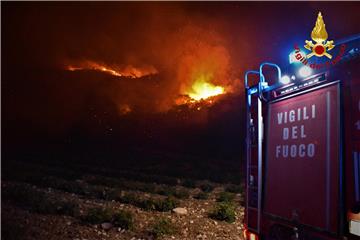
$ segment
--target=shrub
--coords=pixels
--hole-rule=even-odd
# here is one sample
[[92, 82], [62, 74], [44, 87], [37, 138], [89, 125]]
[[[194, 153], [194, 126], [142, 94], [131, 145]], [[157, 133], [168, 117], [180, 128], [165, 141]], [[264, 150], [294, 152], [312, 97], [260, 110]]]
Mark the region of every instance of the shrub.
[[88, 211], [88, 213], [81, 219], [84, 221], [91, 224], [98, 224], [106, 222], [111, 222], [114, 226], [123, 228], [124, 229], [132, 229], [134, 224], [133, 220], [133, 216], [131, 212], [120, 210], [113, 213], [111, 209], [107, 208], [93, 208]]
[[132, 193], [127, 193], [129, 194], [126, 194], [122, 196], [121, 195], [116, 198], [115, 200], [116, 200], [122, 203], [135, 205], [138, 202], [137, 199], [136, 195]]
[[91, 224], [97, 224], [105, 222], [110, 222], [112, 219], [112, 214], [110, 209], [104, 208], [93, 208], [88, 211], [88, 213], [83, 218], [84, 221], [87, 222]]
[[168, 197], [168, 198], [161, 200], [160, 200], [155, 203], [156, 205], [156, 210], [159, 211], [164, 212], [169, 211], [177, 207], [178, 206], [178, 202], [172, 197]]
[[194, 196], [195, 199], [204, 200], [205, 200], [209, 198], [209, 194], [204, 192], [200, 192]]
[[201, 190], [208, 193], [213, 191], [214, 187], [213, 185], [209, 183], [204, 183], [206, 184], [202, 184], [200, 187]]
[[235, 209], [233, 205], [229, 203], [223, 202], [222, 203], [218, 203], [215, 207], [210, 213], [209, 216], [214, 219], [228, 222], [230, 223], [235, 221]]
[[218, 197], [217, 200], [219, 202], [232, 202], [234, 200], [235, 196], [233, 193], [227, 192], [221, 192]]
[[168, 196], [173, 196], [176, 192], [176, 188], [168, 186], [164, 186], [162, 187], [159, 189], [158, 189], [156, 193], [161, 195]]
[[180, 199], [185, 199], [189, 198], [189, 191], [188, 191], [184, 189], [179, 189], [181, 190], [177, 190], [174, 194], [173, 196]]
[[54, 200], [48, 197], [45, 193], [35, 189], [27, 185], [15, 185], [7, 188], [3, 190], [4, 199], [10, 200], [17, 204], [21, 207], [29, 209], [29, 211], [36, 212], [42, 214], [58, 214], [74, 216], [78, 213], [78, 207], [77, 203], [60, 200]]
[[133, 217], [131, 212], [121, 210], [117, 212], [113, 215], [113, 222], [114, 226], [119, 227], [120, 227], [123, 229], [132, 229], [133, 227]]
[[141, 200], [136, 203], [136, 205], [144, 210], [149, 211], [151, 211], [156, 210], [157, 206], [157, 202], [151, 199], [144, 199], [146, 200]]
[[165, 235], [172, 234], [176, 232], [176, 230], [175, 226], [173, 226], [169, 220], [163, 218], [159, 220], [152, 226], [151, 233], [155, 238], [158, 238]]
[[142, 199], [138, 198], [135, 194], [130, 193], [122, 196], [118, 196], [116, 200], [122, 203], [129, 204], [140, 208], [147, 211], [160, 211], [164, 212], [165, 211], [169, 211], [176, 207], [179, 203], [171, 196], [164, 199], [155, 200], [150, 198], [148, 199]]
[[228, 185], [227, 185], [225, 189], [227, 192], [236, 193], [242, 193], [243, 191], [242, 187], [240, 185], [230, 184]]
[[182, 182], [182, 186], [189, 188], [195, 188], [196, 186], [196, 184], [194, 180], [190, 179], [187, 179]]
[[86, 186], [84, 186], [80, 183], [76, 181], [68, 181], [61, 179], [60, 179], [53, 177], [48, 177], [43, 181], [46, 182], [46, 187], [50, 187], [61, 190], [66, 192], [73, 193], [81, 195], [85, 195], [87, 193], [86, 190]]

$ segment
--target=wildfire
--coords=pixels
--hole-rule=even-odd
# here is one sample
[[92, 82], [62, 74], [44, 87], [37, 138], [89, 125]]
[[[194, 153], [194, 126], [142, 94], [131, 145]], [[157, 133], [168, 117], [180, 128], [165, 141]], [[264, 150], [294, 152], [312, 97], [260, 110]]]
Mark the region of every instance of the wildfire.
[[222, 87], [213, 85], [213, 84], [202, 81], [197, 81], [192, 85], [193, 92], [189, 93], [189, 95], [192, 99], [197, 100], [206, 99], [213, 96], [219, 95], [224, 93], [224, 88]]
[[213, 78], [213, 75], [209, 74], [205, 75], [201, 75], [196, 78], [189, 87], [183, 86], [183, 90], [181, 91], [181, 95], [175, 100], [175, 104], [179, 106], [182, 105], [186, 105], [191, 108], [200, 111], [204, 106], [212, 106], [218, 96], [227, 93], [224, 87], [216, 85], [210, 82]]
[[221, 86], [217, 86], [209, 82], [209, 79], [211, 79], [211, 75], [201, 75], [200, 77], [195, 80], [190, 89], [186, 93], [190, 98], [197, 101], [202, 100], [208, 99], [208, 98], [219, 95], [225, 93], [225, 89]]
[[104, 72], [118, 77], [124, 77], [137, 78], [149, 75], [157, 74], [159, 72], [152, 66], [135, 67], [131, 65], [124, 66], [126, 67], [121, 67], [113, 68], [104, 64], [97, 63], [92, 61], [84, 61], [79, 64], [75, 65], [70, 65], [65, 68], [70, 71], [88, 70], [92, 70]]

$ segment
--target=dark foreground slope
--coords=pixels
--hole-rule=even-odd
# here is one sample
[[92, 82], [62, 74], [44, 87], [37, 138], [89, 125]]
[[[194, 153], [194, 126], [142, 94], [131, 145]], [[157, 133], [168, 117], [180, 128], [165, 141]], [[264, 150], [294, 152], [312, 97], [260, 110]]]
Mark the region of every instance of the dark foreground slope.
[[2, 194], [2, 239], [153, 239], [241, 239], [243, 208], [243, 199], [242, 188], [240, 184], [222, 184], [204, 180], [196, 180], [188, 178], [177, 178], [138, 172], [130, 170], [116, 170], [104, 167], [92, 167], [75, 164], [71, 167], [48, 165], [36, 163], [12, 162], [3, 169]]

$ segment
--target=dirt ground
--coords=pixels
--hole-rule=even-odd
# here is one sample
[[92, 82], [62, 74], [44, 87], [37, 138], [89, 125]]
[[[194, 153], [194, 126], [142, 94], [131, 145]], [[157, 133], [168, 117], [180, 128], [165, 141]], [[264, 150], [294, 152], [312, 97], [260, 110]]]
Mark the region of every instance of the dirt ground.
[[[214, 186], [213, 190], [209, 192], [206, 199], [195, 199], [196, 195], [202, 191], [199, 187], [185, 188], [177, 185], [172, 187], [185, 189], [190, 196], [177, 199], [178, 207], [186, 209], [187, 213], [183, 216], [170, 211], [147, 210], [130, 203], [126, 204], [115, 200], [103, 199], [65, 190], [59, 189], [49, 182], [44, 181], [39, 183], [35, 181], [29, 181], [25, 179], [11, 178], [2, 181], [3, 198], [2, 203], [2, 239], [47, 240], [51, 239], [56, 240], [65, 239], [78, 240], [127, 239], [131, 240], [150, 239], [182, 239], [186, 240], [203, 239], [234, 239], [238, 240], [242, 239], [243, 220], [242, 193], [233, 193], [234, 197], [231, 201], [235, 211], [235, 218], [233, 222], [222, 221], [210, 218], [209, 214], [217, 203], [219, 195], [227, 186], [208, 182]], [[8, 190], [15, 189], [20, 186], [29, 188], [33, 191], [44, 194], [47, 198], [59, 201], [77, 203], [79, 212], [76, 216], [71, 214], [56, 214], [36, 211], [26, 204], [26, 199], [17, 199], [6, 196]], [[113, 225], [108, 229], [99, 224], [92, 224], [83, 221], [81, 217], [90, 209], [99, 207], [130, 212], [133, 217], [133, 226], [130, 231]], [[173, 232], [157, 236], [152, 235], [152, 226], [160, 219], [167, 219], [175, 229]], [[152, 199], [162, 199], [165, 197], [153, 192], [139, 191], [135, 189], [125, 189], [122, 194], [132, 193], [141, 198]], [[85, 176], [74, 181], [81, 183], [85, 182]], [[150, 183], [157, 187], [161, 186], [156, 183]], [[99, 186], [106, 189], [110, 186]], [[162, 183], [162, 187], [168, 187]]]

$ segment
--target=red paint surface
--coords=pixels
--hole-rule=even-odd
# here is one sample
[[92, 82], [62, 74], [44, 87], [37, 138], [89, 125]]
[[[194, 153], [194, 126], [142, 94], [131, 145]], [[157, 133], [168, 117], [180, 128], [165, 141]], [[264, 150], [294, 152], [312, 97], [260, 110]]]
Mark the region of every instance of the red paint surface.
[[[266, 156], [265, 171], [265, 201], [264, 208], [265, 212], [293, 221], [334, 232], [337, 230], [338, 177], [339, 151], [339, 120], [338, 85], [331, 86], [278, 102], [271, 103], [269, 107], [269, 115]], [[299, 155], [295, 157], [276, 157], [276, 147], [279, 145], [299, 145], [301, 144], [314, 144], [315, 148], [315, 153], [313, 157], [300, 157]], [[315, 118], [306, 120], [301, 119], [294, 122], [290, 122], [279, 124], [277, 114], [280, 112], [289, 111], [293, 109], [304, 108], [310, 109], [314, 103], [316, 107]], [[284, 127], [302, 126], [304, 126], [306, 137], [302, 138], [284, 140], [282, 134]], [[329, 116], [330, 125], [329, 148], [329, 170], [330, 177], [327, 177], [327, 116]], [[330, 111], [328, 115], [327, 110], [327, 93], [330, 93]], [[329, 186], [330, 191], [327, 191], [327, 186]]]

